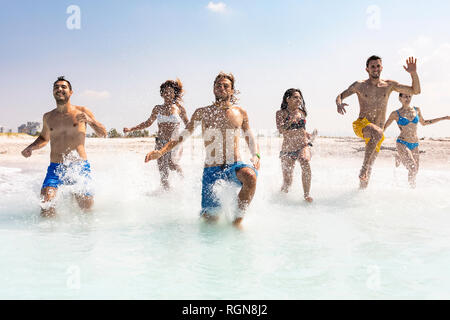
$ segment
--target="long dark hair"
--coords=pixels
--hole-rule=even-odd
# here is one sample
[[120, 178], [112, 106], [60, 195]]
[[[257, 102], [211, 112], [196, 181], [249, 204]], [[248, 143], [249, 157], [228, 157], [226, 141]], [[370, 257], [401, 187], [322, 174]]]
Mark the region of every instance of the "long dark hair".
[[306, 118], [307, 114], [306, 104], [301, 91], [299, 90], [301, 89], [291, 88], [290, 88], [284, 93], [283, 98], [281, 105], [281, 110], [286, 110], [288, 106], [287, 99], [291, 97], [296, 92], [298, 92], [299, 93], [302, 100], [302, 102], [300, 106], [300, 108], [304, 113]]

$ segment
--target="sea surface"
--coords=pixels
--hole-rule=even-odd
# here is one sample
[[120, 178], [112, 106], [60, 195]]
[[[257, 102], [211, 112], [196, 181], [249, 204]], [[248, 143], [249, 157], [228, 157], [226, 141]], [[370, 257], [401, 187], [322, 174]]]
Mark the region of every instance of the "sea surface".
[[[186, 148], [180, 162], [184, 171], [184, 179], [175, 172], [170, 174], [171, 191], [161, 193], [156, 162], [144, 165], [143, 154], [138, 152], [96, 153], [90, 158], [96, 205], [90, 214], [81, 212], [71, 195], [71, 187], [60, 188], [56, 206], [59, 217], [52, 219], [41, 218], [39, 193], [48, 166], [47, 162], [20, 161], [15, 165], [0, 165], [0, 299], [450, 299], [450, 289], [450, 178], [449, 164], [420, 169], [415, 190], [407, 184], [407, 171], [402, 167], [394, 168], [394, 161], [380, 161], [375, 164], [369, 188], [363, 191], [358, 189], [358, 174], [362, 159], [362, 152], [351, 158], [323, 157], [313, 156], [311, 164], [313, 173], [311, 194], [314, 198], [314, 204], [304, 203], [302, 195], [300, 166], [296, 166], [294, 182], [289, 194], [281, 194], [281, 166], [276, 152], [268, 153], [262, 160], [255, 197], [245, 217], [242, 230], [234, 228], [231, 224], [235, 210], [237, 186], [219, 182], [217, 190], [223, 203], [220, 221], [215, 224], [208, 224], [199, 219], [202, 171], [204, 151]], [[248, 162], [248, 153], [242, 159]]]

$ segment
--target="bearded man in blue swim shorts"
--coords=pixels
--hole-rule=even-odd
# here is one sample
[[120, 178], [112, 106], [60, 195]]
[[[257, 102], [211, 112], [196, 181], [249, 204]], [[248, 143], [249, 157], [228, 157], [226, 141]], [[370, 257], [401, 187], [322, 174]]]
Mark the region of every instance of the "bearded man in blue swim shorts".
[[[181, 143], [185, 141], [188, 136], [192, 134], [196, 126], [201, 124], [206, 155], [202, 181], [202, 205], [201, 216], [208, 221], [214, 221], [218, 219], [217, 213], [220, 208], [220, 203], [213, 187], [218, 180], [230, 181], [241, 187], [238, 197], [238, 204], [237, 213], [233, 221], [234, 226], [239, 226], [243, 218], [244, 213], [253, 198], [256, 189], [257, 171], [260, 165], [259, 148], [250, 127], [247, 113], [240, 107], [233, 105], [236, 101], [235, 94], [235, 80], [233, 75], [220, 72], [215, 79], [213, 91], [215, 96], [215, 102], [211, 105], [197, 109], [179, 139], [170, 141], [160, 149], [148, 153], [145, 158], [145, 162], [159, 158]], [[251, 165], [243, 163], [240, 156], [239, 147], [240, 133], [242, 129], [251, 153]]]
[[[39, 136], [35, 141], [22, 151], [22, 155], [27, 158], [31, 156], [33, 151], [42, 148], [50, 141], [51, 150], [50, 153], [50, 163], [41, 191], [41, 195], [43, 203], [41, 211], [41, 215], [47, 217], [55, 216], [55, 209], [51, 199], [55, 198], [58, 187], [62, 185], [77, 185], [78, 189], [74, 194], [77, 201], [81, 208], [87, 210], [91, 208], [93, 204], [93, 196], [91, 191], [88, 186], [90, 178], [90, 167], [85, 150], [86, 123], [90, 126], [98, 136], [106, 137], [106, 130], [104, 126], [95, 119], [91, 111], [86, 107], [71, 105], [70, 98], [73, 92], [70, 82], [62, 77], [58, 77], [53, 86], [53, 94], [56, 101], [56, 108], [44, 114], [43, 119], [43, 127]], [[77, 154], [76, 160], [67, 160], [67, 156], [74, 152]]]

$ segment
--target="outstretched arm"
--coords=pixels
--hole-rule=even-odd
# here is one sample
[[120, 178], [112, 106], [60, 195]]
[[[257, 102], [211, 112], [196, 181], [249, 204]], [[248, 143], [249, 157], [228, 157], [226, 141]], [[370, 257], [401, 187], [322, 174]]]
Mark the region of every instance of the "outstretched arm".
[[347, 89], [337, 96], [336, 101], [337, 108], [337, 112], [343, 115], [344, 114], [346, 113], [345, 106], [348, 106], [348, 104], [342, 102], [344, 99], [348, 97], [357, 92], [356, 90], [357, 82], [355, 82]]
[[194, 131], [197, 126], [201, 123], [202, 119], [202, 113], [201, 109], [197, 109], [194, 113], [190, 121], [186, 126], [185, 130], [179, 136], [178, 140], [172, 140], [168, 142], [159, 150], [155, 150], [148, 153], [145, 158], [145, 163], [159, 158], [165, 154], [170, 151], [178, 145], [184, 142]]
[[410, 73], [412, 80], [412, 85], [410, 86], [402, 85], [397, 82], [393, 81], [392, 80], [393, 86], [393, 90], [397, 91], [397, 92], [411, 95], [415, 95], [420, 94], [421, 91], [419, 78], [417, 73], [417, 69], [416, 62], [418, 60], [411, 57], [406, 60], [406, 62], [407, 66], [403, 66], [405, 70], [409, 73]]
[[399, 121], [398, 120], [398, 116], [396, 112], [392, 112], [386, 122], [384, 126], [383, 132], [384, 131], [391, 125], [391, 123], [395, 120]]
[[260, 166], [260, 164], [259, 145], [258, 145], [254, 135], [250, 127], [248, 117], [246, 112], [242, 110], [243, 114], [243, 118], [242, 129], [244, 133], [245, 139], [248, 146], [252, 155], [251, 161], [256, 170], [259, 170]]
[[178, 108], [179, 106], [180, 112], [180, 116], [186, 127], [187, 123], [188, 125], [189, 119], [187, 115], [186, 110], [181, 104], [177, 104]]
[[38, 138], [21, 152], [23, 156], [27, 158], [31, 156], [32, 155], [32, 151], [39, 149], [43, 147], [48, 143], [50, 138], [49, 129], [46, 118], [45, 114], [43, 117], [43, 128]]
[[84, 107], [80, 107], [79, 109], [82, 113], [77, 114], [76, 118], [77, 120], [78, 121], [87, 123], [95, 132], [98, 136], [102, 137], [106, 137], [107, 133], [106, 129], [101, 123], [96, 120], [93, 114], [88, 108]]
[[422, 114], [421, 115], [421, 111], [418, 107], [417, 109], [419, 114], [419, 120], [420, 122], [423, 126], [430, 125], [443, 120], [450, 120], [450, 116], [446, 116], [438, 118], [428, 120], [424, 120]]
[[151, 115], [147, 120], [134, 127], [130, 128], [123, 128], [123, 132], [126, 133], [138, 130], [141, 130], [150, 127], [157, 118], [157, 107], [154, 107]]

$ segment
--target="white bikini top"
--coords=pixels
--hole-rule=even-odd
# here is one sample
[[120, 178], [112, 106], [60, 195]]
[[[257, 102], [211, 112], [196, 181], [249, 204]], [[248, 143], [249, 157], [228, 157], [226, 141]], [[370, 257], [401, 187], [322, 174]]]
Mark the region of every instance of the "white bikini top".
[[181, 123], [181, 116], [180, 118], [179, 114], [173, 114], [169, 116], [158, 114], [157, 117], [157, 122], [158, 124], [163, 123], [172, 123], [176, 124]]

